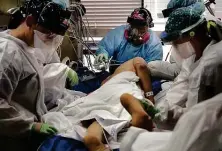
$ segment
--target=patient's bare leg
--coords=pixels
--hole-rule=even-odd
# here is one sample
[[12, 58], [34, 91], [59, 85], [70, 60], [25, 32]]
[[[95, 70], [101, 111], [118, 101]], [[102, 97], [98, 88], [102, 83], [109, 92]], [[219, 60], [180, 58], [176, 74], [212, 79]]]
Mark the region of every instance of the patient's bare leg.
[[144, 110], [141, 104], [138, 99], [129, 94], [124, 94], [120, 97], [121, 103], [126, 110], [131, 114], [132, 118], [132, 126], [133, 126], [145, 129], [149, 131], [152, 131], [153, 127], [153, 123], [151, 119], [148, 115]]
[[108, 151], [108, 148], [107, 150], [105, 146], [102, 142], [103, 140], [103, 136], [102, 127], [98, 124], [99, 123], [95, 121], [88, 127], [87, 131], [87, 135], [86, 135], [83, 140], [85, 145], [86, 145], [89, 150], [90, 151]]
[[[114, 76], [122, 72], [127, 71], [131, 71], [136, 73], [136, 74], [140, 79], [140, 84], [142, 89], [145, 93], [148, 92], [152, 91], [152, 87], [151, 78], [150, 79], [151, 75], [149, 69], [148, 69], [146, 61], [142, 58], [138, 57], [135, 58], [130, 60], [126, 62], [116, 69], [114, 73], [109, 79]], [[154, 100], [154, 96], [147, 96], [146, 98], [155, 103]]]

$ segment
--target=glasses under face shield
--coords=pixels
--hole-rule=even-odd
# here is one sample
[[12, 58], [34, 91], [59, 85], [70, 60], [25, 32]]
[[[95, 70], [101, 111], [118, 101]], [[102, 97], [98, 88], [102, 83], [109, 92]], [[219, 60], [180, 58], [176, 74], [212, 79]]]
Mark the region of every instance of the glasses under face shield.
[[132, 27], [129, 28], [128, 33], [128, 39], [132, 44], [136, 46], [140, 45], [144, 43], [149, 39], [149, 35], [147, 27], [143, 26], [145, 27], [138, 28]]
[[147, 31], [145, 32], [143, 31], [142, 33], [139, 29], [135, 28], [131, 28], [129, 31], [131, 36], [134, 38], [132, 39], [141, 39], [142, 40], [144, 35], [145, 35]]

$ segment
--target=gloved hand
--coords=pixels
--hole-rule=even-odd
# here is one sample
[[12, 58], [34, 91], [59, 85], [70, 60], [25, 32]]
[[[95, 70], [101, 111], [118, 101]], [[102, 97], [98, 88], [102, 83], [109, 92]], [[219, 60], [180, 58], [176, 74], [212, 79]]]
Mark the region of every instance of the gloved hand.
[[69, 85], [73, 86], [78, 84], [79, 83], [79, 79], [77, 74], [73, 69], [69, 68], [67, 68], [66, 75], [67, 73], [67, 77], [71, 84]]
[[104, 53], [101, 53], [103, 54], [98, 54], [100, 55], [96, 56], [95, 61], [95, 63], [99, 64], [104, 62], [108, 62], [108, 54]]
[[146, 111], [148, 115], [153, 119], [156, 117], [154, 116], [158, 116], [157, 115], [160, 111], [155, 107], [151, 101], [145, 98], [141, 100], [139, 100], [143, 107], [145, 111], [145, 113]]
[[94, 65], [95, 69], [105, 71], [108, 67], [108, 65], [104, 62], [100, 62], [102, 63], [97, 64], [99, 63], [94, 63]]
[[59, 131], [57, 129], [45, 123], [34, 123], [32, 126], [31, 131], [32, 131], [43, 134], [48, 135], [53, 135], [57, 133]]

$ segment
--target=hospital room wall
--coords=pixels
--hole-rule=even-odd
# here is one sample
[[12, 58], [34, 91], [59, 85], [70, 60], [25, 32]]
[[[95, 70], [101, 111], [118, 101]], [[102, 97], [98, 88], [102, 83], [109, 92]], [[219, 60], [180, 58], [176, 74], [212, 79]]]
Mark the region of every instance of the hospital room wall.
[[216, 0], [216, 8], [215, 6], [216, 12], [216, 16], [220, 18], [222, 18], [222, 1], [220, 0]]
[[9, 20], [9, 16], [4, 14], [0, 14], [0, 26], [6, 26], [8, 24]]
[[9, 16], [5, 14], [10, 8], [16, 7], [20, 5], [23, 1], [24, 0], [0, 0], [0, 26], [4, 26], [8, 25], [9, 20]]
[[24, 0], [0, 0], [0, 11], [5, 12], [7, 12], [8, 9], [19, 6]]

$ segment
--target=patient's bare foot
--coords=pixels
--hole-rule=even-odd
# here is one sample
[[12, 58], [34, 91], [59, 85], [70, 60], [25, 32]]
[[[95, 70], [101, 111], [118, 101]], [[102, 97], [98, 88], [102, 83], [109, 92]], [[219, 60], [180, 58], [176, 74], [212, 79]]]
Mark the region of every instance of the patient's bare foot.
[[138, 99], [131, 95], [126, 93], [127, 94], [124, 94], [120, 97], [121, 103], [125, 109], [129, 112], [132, 117], [132, 121], [131, 124], [136, 127], [145, 129], [149, 131], [152, 131], [153, 127], [153, 123], [151, 119], [148, 115], [144, 110], [141, 104]]
[[133, 127], [134, 126], [140, 128], [145, 129], [149, 131], [152, 131], [153, 127], [153, 123], [150, 117], [149, 117], [145, 111], [140, 111], [142, 112], [137, 112], [132, 114], [132, 119], [131, 123]]
[[89, 150], [90, 151], [109, 151], [101, 141], [99, 141], [99, 139], [97, 137], [88, 135], [89, 136], [86, 136], [83, 140], [84, 143]]

